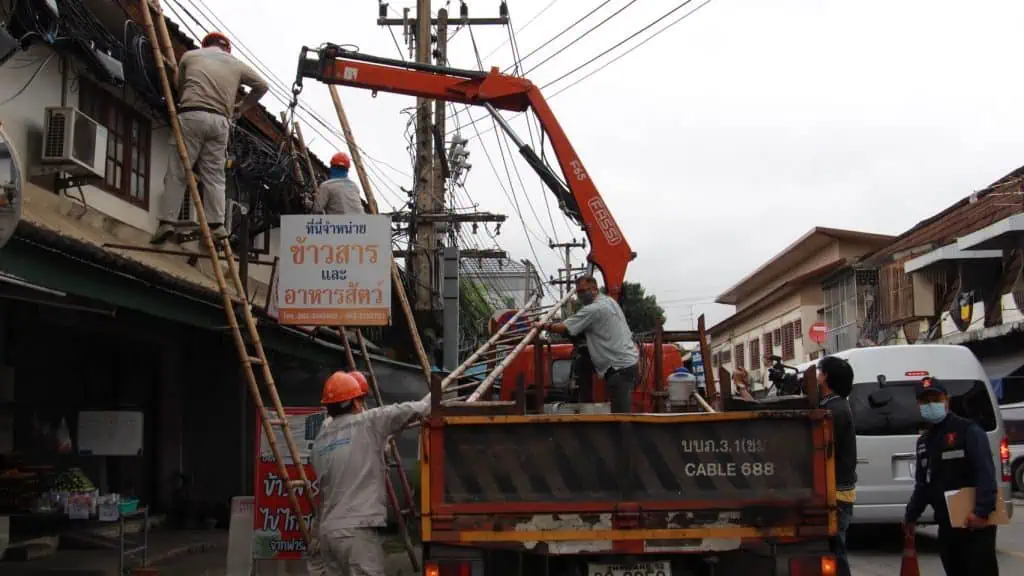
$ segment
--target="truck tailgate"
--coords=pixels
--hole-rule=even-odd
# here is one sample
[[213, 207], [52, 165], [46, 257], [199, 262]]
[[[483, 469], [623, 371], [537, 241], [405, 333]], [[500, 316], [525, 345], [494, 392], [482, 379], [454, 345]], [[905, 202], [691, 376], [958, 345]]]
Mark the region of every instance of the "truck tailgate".
[[424, 435], [424, 461], [432, 461], [429, 475], [424, 469], [424, 535], [436, 541], [466, 541], [682, 538], [725, 538], [820, 535], [834, 531], [834, 497], [830, 443], [831, 425], [826, 412], [814, 410], [707, 414], [633, 415], [452, 416], [434, 419]]

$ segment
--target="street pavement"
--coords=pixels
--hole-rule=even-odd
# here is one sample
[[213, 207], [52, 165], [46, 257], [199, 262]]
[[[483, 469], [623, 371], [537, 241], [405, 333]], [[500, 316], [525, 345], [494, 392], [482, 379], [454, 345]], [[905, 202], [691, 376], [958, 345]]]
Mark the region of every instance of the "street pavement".
[[[861, 530], [857, 530], [855, 526], [850, 535], [851, 557], [851, 568], [854, 576], [895, 576], [899, 574], [902, 557], [902, 538], [898, 529], [878, 531], [874, 530], [870, 534]], [[1015, 499], [1015, 514], [1010, 525], [999, 528], [997, 545], [1000, 573], [1004, 575], [1024, 575], [1024, 500]], [[918, 530], [917, 545], [920, 571], [923, 576], [940, 576], [944, 574], [939, 557], [939, 550], [937, 540], [937, 529], [933, 527], [925, 527]]]

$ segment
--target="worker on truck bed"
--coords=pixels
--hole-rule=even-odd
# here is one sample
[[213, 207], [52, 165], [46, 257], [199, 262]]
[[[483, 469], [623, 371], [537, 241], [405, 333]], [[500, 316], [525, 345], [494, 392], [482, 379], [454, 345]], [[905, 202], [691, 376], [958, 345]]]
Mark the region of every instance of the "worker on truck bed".
[[[996, 549], [997, 527], [988, 523], [988, 518], [994, 511], [997, 504], [998, 488], [992, 452], [985, 433], [977, 423], [949, 412], [949, 394], [944, 385], [936, 379], [925, 377], [917, 386], [917, 396], [920, 413], [927, 429], [917, 439], [914, 490], [905, 512], [904, 529], [910, 535], [915, 529], [915, 523], [927, 506], [931, 505], [937, 525], [941, 562], [947, 576], [997, 576], [999, 571]], [[952, 527], [945, 493], [967, 487], [975, 487], [975, 506], [967, 515], [964, 529]]]
[[819, 406], [831, 412], [833, 423], [835, 450], [835, 477], [838, 514], [838, 528], [836, 536], [831, 539], [830, 546], [836, 557], [838, 566], [837, 576], [851, 576], [847, 545], [847, 532], [852, 521], [856, 492], [856, 475], [857, 452], [856, 435], [851, 408], [848, 399], [853, 387], [854, 375], [852, 367], [846, 360], [833, 356], [828, 356], [819, 361], [817, 368], [818, 385], [822, 396]]
[[338, 152], [331, 158], [328, 179], [319, 185], [314, 202], [314, 212], [318, 214], [365, 214], [361, 198], [360, 188], [348, 176], [351, 163], [349, 156], [344, 152]]
[[323, 425], [313, 444], [312, 461], [319, 483], [321, 502], [318, 528], [319, 546], [328, 574], [341, 574], [353, 576], [384, 576], [384, 554], [380, 532], [386, 525], [387, 512], [386, 473], [383, 452], [388, 437], [399, 432], [410, 420], [428, 415], [430, 410], [429, 396], [423, 400], [390, 405], [367, 410], [364, 404], [366, 390], [352, 375], [337, 371], [329, 377], [324, 385], [321, 402], [326, 408], [329, 418]]
[[[232, 122], [261, 99], [268, 89], [267, 83], [247, 65], [231, 56], [231, 42], [220, 32], [211, 32], [202, 39], [202, 48], [185, 52], [178, 65], [178, 118], [188, 159], [196, 165], [204, 192], [203, 207], [215, 239], [222, 240], [230, 236], [224, 226], [225, 216], [225, 168], [230, 131]], [[186, 186], [186, 175], [176, 147], [172, 145], [164, 179], [164, 192], [160, 202], [158, 228], [150, 242], [161, 245], [175, 233], [175, 227], [186, 223], [179, 222], [179, 215]], [[239, 91], [242, 84], [250, 88], [249, 93], [238, 102]]]
[[595, 372], [603, 377], [613, 413], [632, 413], [633, 390], [637, 383], [639, 354], [623, 312], [615, 300], [599, 292], [597, 281], [591, 276], [581, 276], [576, 283], [576, 296], [584, 306], [562, 323], [543, 323], [540, 328], [555, 333], [569, 334], [574, 337], [584, 334]]

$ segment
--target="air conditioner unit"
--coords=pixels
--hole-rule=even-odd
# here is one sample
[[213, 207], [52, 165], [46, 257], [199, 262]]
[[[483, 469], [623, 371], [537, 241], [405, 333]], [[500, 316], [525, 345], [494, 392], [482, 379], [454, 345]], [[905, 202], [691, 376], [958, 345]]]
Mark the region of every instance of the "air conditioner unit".
[[104, 176], [108, 134], [107, 128], [73, 107], [46, 107], [45, 112], [43, 142], [42, 163], [50, 165], [59, 165], [62, 170], [73, 175], [85, 175]]

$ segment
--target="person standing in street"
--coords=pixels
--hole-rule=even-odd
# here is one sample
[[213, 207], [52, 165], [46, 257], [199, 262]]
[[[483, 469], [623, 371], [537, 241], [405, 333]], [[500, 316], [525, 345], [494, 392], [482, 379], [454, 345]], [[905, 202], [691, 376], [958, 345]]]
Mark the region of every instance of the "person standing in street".
[[595, 372], [603, 377], [612, 413], [632, 413], [633, 391], [637, 383], [639, 354], [623, 311], [615, 300], [600, 293], [596, 279], [588, 275], [576, 279], [576, 295], [583, 306], [563, 323], [549, 323], [537, 324], [541, 329], [576, 337], [584, 334]]
[[[904, 529], [908, 535], [915, 530], [917, 521], [928, 505], [932, 507], [939, 529], [938, 533], [941, 563], [947, 576], [998, 576], [999, 571], [996, 550], [997, 528], [986, 521], [996, 508], [998, 490], [993, 455], [984, 431], [976, 423], [949, 412], [949, 392], [940, 381], [926, 377], [917, 386], [917, 396], [920, 413], [927, 427], [917, 440], [916, 455], [915, 488], [905, 511]], [[944, 493], [966, 487], [975, 487], [975, 507], [967, 515], [965, 528], [952, 528]]]
[[[211, 32], [202, 39], [202, 48], [185, 52], [178, 65], [178, 118], [188, 158], [197, 167], [204, 194], [203, 206], [215, 240], [224, 240], [230, 235], [225, 227], [225, 168], [231, 123], [261, 99], [268, 89], [267, 83], [247, 65], [231, 56], [231, 44], [227, 37], [218, 32]], [[186, 175], [176, 148], [172, 141], [164, 181], [164, 192], [161, 198], [158, 217], [159, 225], [150, 242], [154, 244], [164, 244], [175, 232], [177, 226], [195, 224], [179, 222], [179, 214], [186, 187]], [[248, 94], [238, 100], [240, 89], [243, 85], [249, 88]]]
[[386, 525], [387, 512], [386, 469], [383, 452], [388, 437], [399, 432], [411, 420], [429, 415], [430, 409], [429, 396], [420, 401], [395, 404], [366, 410], [364, 403], [366, 390], [352, 375], [338, 371], [329, 377], [324, 385], [321, 402], [326, 408], [329, 419], [325, 421], [313, 444], [312, 459], [319, 483], [321, 503], [318, 521], [319, 549], [327, 574], [340, 574], [348, 576], [385, 576], [384, 554], [380, 532]]
[[357, 184], [348, 177], [352, 159], [344, 152], [338, 152], [331, 157], [328, 178], [319, 185], [314, 202], [314, 214], [364, 214], [365, 212], [361, 199], [361, 193]]
[[852, 368], [846, 360], [833, 356], [828, 356], [819, 361], [817, 369], [818, 384], [821, 395], [820, 407], [829, 410], [832, 414], [835, 449], [835, 470], [836, 496], [838, 512], [838, 530], [836, 536], [831, 539], [830, 546], [837, 559], [838, 576], [851, 576], [847, 545], [847, 533], [852, 520], [856, 493], [856, 475], [857, 453], [856, 433], [848, 398], [853, 388], [854, 374]]

